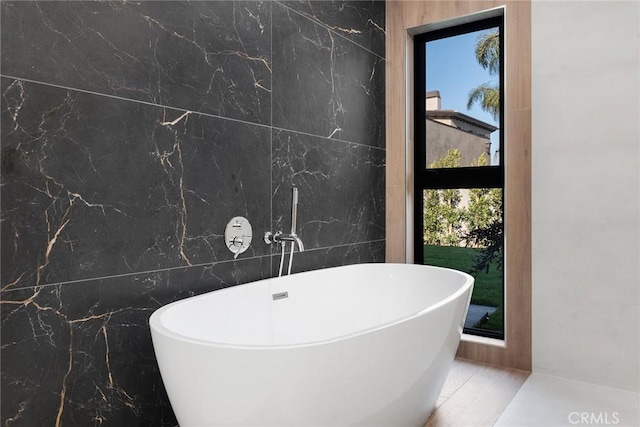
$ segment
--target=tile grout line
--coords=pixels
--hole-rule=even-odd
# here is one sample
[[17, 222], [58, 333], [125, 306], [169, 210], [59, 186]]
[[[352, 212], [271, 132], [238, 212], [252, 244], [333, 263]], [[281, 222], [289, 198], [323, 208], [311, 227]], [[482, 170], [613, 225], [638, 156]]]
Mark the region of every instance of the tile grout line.
[[[269, 205], [270, 209], [269, 226], [270, 231], [273, 232], [274, 217], [273, 202], [273, 182], [274, 160], [273, 143], [274, 139], [273, 120], [273, 73], [274, 68], [273, 45], [273, 3], [269, 3], [270, 11], [270, 58], [271, 62], [270, 85], [271, 92], [269, 92], [270, 98], [270, 130], [269, 134], [270, 150], [269, 168], [270, 172], [270, 184]], [[269, 261], [269, 268], [270, 276], [273, 277], [274, 273], [273, 262]], [[269, 250], [273, 256], [273, 247], [270, 245]]]
[[[161, 104], [83, 89], [3, 74], [0, 71], [0, 77], [28, 82], [30, 83], [99, 96], [146, 105], [153, 107], [164, 108], [175, 111], [190, 112], [203, 116], [266, 128], [270, 129], [270, 142], [271, 164], [273, 164], [273, 147], [274, 131], [280, 131], [309, 136], [326, 140], [348, 144], [371, 149], [386, 151], [386, 147], [376, 147], [361, 143], [334, 138], [288, 129], [273, 126], [273, 96], [270, 97], [270, 123], [266, 124], [251, 122], [239, 119], [228, 117]], [[41, 285], [1, 289], [2, 293], [38, 287], [58, 286], [62, 285], [138, 275], [164, 272], [195, 267], [211, 266], [235, 261], [233, 260], [225, 260], [199, 264], [191, 266], [178, 266], [159, 269], [125, 273], [108, 276], [93, 277]], [[276, 1], [281, 6], [312, 22], [314, 25], [318, 25], [379, 58], [385, 60], [384, 56], [378, 54], [341, 34], [326, 24], [311, 17], [301, 13], [281, 3]], [[385, 239], [374, 240], [309, 249], [314, 251], [380, 242], [384, 243]], [[271, 29], [271, 57], [273, 61], [273, 4], [271, 4], [271, 17], [270, 21]], [[277, 254], [271, 253], [258, 256], [243, 258], [248, 260], [276, 256]], [[271, 224], [273, 223], [273, 193], [270, 198]], [[273, 192], [273, 175], [271, 172], [271, 182], [270, 191]], [[273, 91], [273, 73], [271, 73], [271, 87]]]
[[[312, 16], [309, 16], [290, 7], [284, 4], [278, 0], [274, 0], [274, 2], [287, 9], [308, 20], [315, 24], [320, 26], [347, 41], [376, 56], [381, 59], [386, 61], [386, 58], [353, 40], [338, 32], [327, 24], [319, 20]], [[385, 35], [386, 37], [386, 30]]]
[[180, 107], [176, 107], [160, 104], [155, 104], [148, 101], [127, 98], [115, 95], [102, 93], [88, 90], [35, 80], [3, 74], [0, 74], [0, 78], [4, 78], [18, 80], [35, 84], [52, 87], [65, 90], [72, 91], [129, 102], [137, 103], [154, 107], [170, 109], [175, 111], [184, 112], [188, 112], [206, 117], [230, 121], [243, 124], [256, 126], [279, 131], [294, 133], [340, 143], [349, 144], [371, 149], [386, 151], [386, 147], [377, 147], [357, 142], [328, 137], [295, 130], [278, 127], [271, 125], [253, 122], [249, 122], [244, 120], [228, 117], [221, 116], [204, 112], [191, 110]]
[[[177, 270], [185, 270], [193, 268], [204, 267], [237, 262], [247, 260], [255, 260], [265, 258], [270, 258], [280, 256], [279, 254], [269, 253], [271, 254], [259, 255], [250, 257], [246, 257], [238, 260], [233, 259], [196, 264], [188, 266], [177, 266], [151, 270], [146, 270], [135, 272], [124, 273], [106, 276], [91, 277], [60, 282], [56, 282], [39, 285], [34, 285], [14, 287], [7, 289], [0, 289], [0, 292], [4, 293], [27, 289], [60, 286], [85, 282], [97, 281], [111, 279], [126, 277], [130, 277], [138, 275], [144, 275], [156, 273], [169, 272]], [[384, 242], [385, 239], [372, 240], [354, 243], [348, 243], [337, 245], [306, 249], [305, 252], [317, 251], [359, 245]]]

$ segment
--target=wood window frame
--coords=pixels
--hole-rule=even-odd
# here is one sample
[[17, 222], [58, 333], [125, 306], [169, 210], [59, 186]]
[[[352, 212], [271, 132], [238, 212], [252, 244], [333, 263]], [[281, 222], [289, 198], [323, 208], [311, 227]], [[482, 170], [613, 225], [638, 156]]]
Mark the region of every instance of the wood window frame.
[[[502, 14], [420, 33], [413, 36], [413, 93], [414, 130], [413, 163], [414, 178], [413, 183], [413, 263], [424, 264], [423, 219], [424, 190], [464, 189], [481, 188], [500, 188], [503, 196], [503, 231], [506, 227], [504, 220], [505, 170], [505, 133], [502, 129], [502, 124], [506, 122], [504, 110], [504, 44], [504, 18]], [[500, 56], [499, 76], [500, 94], [499, 122], [501, 125], [499, 137], [499, 163], [495, 165], [448, 168], [428, 168], [427, 149], [426, 109], [424, 98], [426, 93], [426, 43], [484, 30], [499, 28]], [[504, 324], [503, 331], [496, 332], [475, 328], [465, 328], [463, 333], [500, 340], [504, 340]], [[502, 303], [504, 308], [506, 302], [504, 298], [506, 286], [506, 278], [503, 270], [502, 279], [503, 286]], [[503, 258], [506, 251], [506, 240], [503, 236]]]
[[464, 335], [457, 352], [457, 357], [516, 369], [531, 370], [532, 363], [531, 342], [531, 298], [532, 286], [531, 253], [531, 7], [531, 0], [425, 0], [418, 2], [408, 2], [400, 0], [387, 0], [385, 21], [386, 49], [386, 262], [404, 263], [413, 261], [413, 110], [413, 35], [433, 29], [446, 21], [477, 20], [479, 14], [496, 9], [502, 10], [505, 23], [505, 66], [504, 107], [508, 122], [500, 124], [509, 143], [504, 180], [508, 183], [504, 206], [507, 246], [505, 261], [507, 284], [505, 315], [506, 322], [505, 339], [502, 343], [489, 343], [482, 339], [474, 340]]

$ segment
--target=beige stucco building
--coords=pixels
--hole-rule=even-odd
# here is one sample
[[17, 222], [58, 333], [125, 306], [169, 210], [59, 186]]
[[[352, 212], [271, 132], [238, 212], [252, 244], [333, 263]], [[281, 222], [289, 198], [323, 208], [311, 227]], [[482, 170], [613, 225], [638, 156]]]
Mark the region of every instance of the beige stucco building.
[[459, 149], [461, 153], [461, 166], [471, 166], [473, 160], [475, 160], [484, 152], [486, 156], [487, 164], [491, 164], [490, 145], [490, 134], [499, 128], [454, 110], [442, 110], [439, 91], [431, 91], [426, 94], [425, 100], [426, 106], [426, 144], [427, 166], [444, 157], [450, 149]]

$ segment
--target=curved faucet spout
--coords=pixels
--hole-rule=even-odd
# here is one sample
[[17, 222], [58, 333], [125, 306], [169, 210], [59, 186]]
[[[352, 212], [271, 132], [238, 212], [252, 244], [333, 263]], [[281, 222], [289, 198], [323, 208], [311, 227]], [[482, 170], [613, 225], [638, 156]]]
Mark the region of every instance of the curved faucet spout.
[[265, 244], [271, 244], [275, 242], [280, 243], [282, 251], [281, 255], [279, 273], [279, 277], [282, 276], [285, 254], [286, 242], [292, 242], [290, 255], [289, 256], [289, 263], [288, 274], [291, 274], [292, 264], [296, 244], [299, 252], [304, 251], [304, 245], [300, 238], [296, 234], [298, 195], [298, 188], [293, 187], [292, 201], [291, 232], [288, 234], [283, 234], [280, 230], [274, 234], [269, 231], [265, 232], [264, 237]]
[[299, 252], [305, 251], [304, 250], [304, 245], [300, 238], [295, 234], [288, 234], [276, 233], [273, 237], [273, 241], [276, 242], [282, 243], [283, 242], [294, 242], [295, 245], [297, 245]]
[[300, 252], [304, 251], [304, 246], [300, 238], [296, 236], [295, 239], [295, 241], [297, 245]]

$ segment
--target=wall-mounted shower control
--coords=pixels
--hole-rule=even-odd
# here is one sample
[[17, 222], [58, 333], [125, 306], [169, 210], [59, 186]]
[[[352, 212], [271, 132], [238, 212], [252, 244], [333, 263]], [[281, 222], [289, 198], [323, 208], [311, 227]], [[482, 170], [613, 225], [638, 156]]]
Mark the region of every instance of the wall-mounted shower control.
[[248, 220], [243, 217], [239, 216], [231, 219], [228, 223], [225, 230], [225, 243], [227, 247], [234, 254], [234, 259], [249, 248], [252, 238], [252, 227]]
[[304, 246], [302, 241], [296, 233], [298, 200], [298, 189], [295, 187], [292, 188], [292, 206], [291, 211], [292, 215], [291, 220], [291, 234], [284, 234], [280, 231], [276, 232], [275, 234], [269, 231], [264, 234], [264, 241], [266, 244], [279, 243], [282, 249], [279, 272], [279, 276], [282, 276], [285, 253], [285, 247], [287, 242], [291, 242], [291, 250], [289, 260], [288, 274], [291, 274], [292, 263], [295, 245], [297, 246], [299, 252], [304, 251]]

